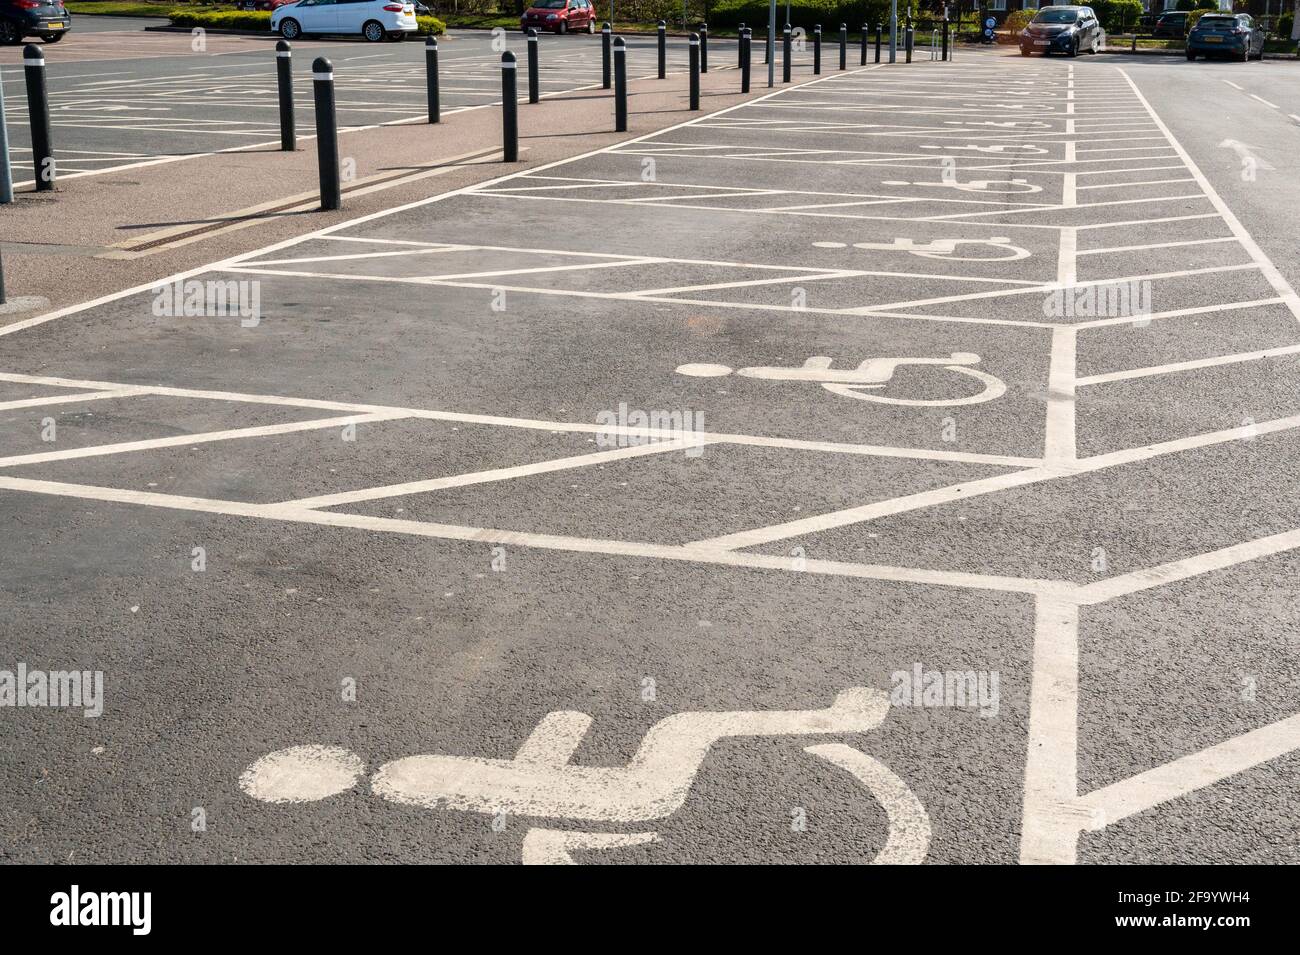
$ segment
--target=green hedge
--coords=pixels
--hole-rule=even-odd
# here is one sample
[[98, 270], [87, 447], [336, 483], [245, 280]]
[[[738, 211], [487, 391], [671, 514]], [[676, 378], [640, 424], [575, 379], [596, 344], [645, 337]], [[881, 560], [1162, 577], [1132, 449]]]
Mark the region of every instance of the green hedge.
[[198, 27], [209, 29], [234, 29], [264, 31], [270, 31], [271, 12], [265, 11], [192, 12], [181, 9], [173, 9], [168, 14], [171, 25], [190, 28]]
[[[243, 30], [270, 32], [270, 23], [272, 14], [268, 11], [191, 12], [181, 9], [173, 9], [168, 14], [171, 24], [178, 27], [191, 28]], [[445, 32], [445, 24], [436, 17], [417, 17], [418, 31], [422, 36], [431, 33], [437, 35]]]
[[[790, 0], [790, 21], [792, 26], [810, 31], [819, 23], [826, 34], [837, 31], [840, 23], [846, 23], [853, 34], [859, 32], [863, 24], [888, 23], [889, 7], [885, 0]], [[768, 23], [769, 5], [765, 0], [722, 0], [709, 12], [709, 25], [732, 30], [741, 22], [754, 29], [756, 37], [763, 34]], [[778, 2], [777, 24], [778, 32], [785, 23], [785, 2]], [[906, 5], [900, 2], [899, 15], [901, 21]]]

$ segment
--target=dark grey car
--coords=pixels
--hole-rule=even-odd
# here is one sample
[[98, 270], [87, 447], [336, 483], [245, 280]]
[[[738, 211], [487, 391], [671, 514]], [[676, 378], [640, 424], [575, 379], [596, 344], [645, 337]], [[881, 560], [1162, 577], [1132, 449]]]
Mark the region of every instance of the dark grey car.
[[1055, 52], [1075, 56], [1081, 52], [1096, 54], [1101, 46], [1103, 34], [1097, 17], [1090, 6], [1051, 6], [1042, 8], [1022, 32], [1019, 39], [1021, 54], [1027, 56], [1035, 52], [1048, 53]]

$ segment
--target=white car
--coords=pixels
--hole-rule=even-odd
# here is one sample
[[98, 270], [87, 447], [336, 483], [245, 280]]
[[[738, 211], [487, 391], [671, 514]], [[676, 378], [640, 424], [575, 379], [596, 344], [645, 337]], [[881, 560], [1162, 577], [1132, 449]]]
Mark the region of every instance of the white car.
[[271, 15], [271, 29], [287, 40], [293, 40], [308, 34], [360, 35], [368, 41], [377, 42], [386, 39], [403, 39], [406, 34], [418, 31], [414, 3], [403, 0], [299, 0], [294, 3], [280, 6]]

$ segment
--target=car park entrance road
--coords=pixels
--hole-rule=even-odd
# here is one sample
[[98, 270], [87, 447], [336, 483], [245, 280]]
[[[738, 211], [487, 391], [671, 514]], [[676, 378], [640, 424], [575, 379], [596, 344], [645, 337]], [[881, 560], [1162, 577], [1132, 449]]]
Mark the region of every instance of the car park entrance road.
[[1300, 700], [1292, 661], [1296, 630], [1295, 367], [1300, 358], [1300, 297], [1123, 64], [960, 53], [957, 61], [836, 71], [611, 147], [503, 176], [225, 260], [149, 291], [0, 328], [0, 515], [15, 530], [1, 556], [7, 645], [19, 659], [105, 672], [104, 715], [93, 721], [20, 710], [0, 764], [17, 859], [103, 861], [1292, 862]]

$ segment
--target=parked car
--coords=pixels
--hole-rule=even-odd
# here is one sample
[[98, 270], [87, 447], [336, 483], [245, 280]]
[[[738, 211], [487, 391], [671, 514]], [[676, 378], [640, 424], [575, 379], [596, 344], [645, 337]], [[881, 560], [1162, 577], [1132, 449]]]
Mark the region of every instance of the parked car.
[[407, 34], [416, 32], [418, 27], [413, 4], [399, 0], [299, 0], [279, 7], [271, 14], [271, 29], [289, 41], [305, 35], [360, 35], [368, 41], [377, 42], [387, 39], [400, 40]]
[[595, 32], [596, 13], [590, 0], [534, 0], [521, 17], [521, 30], [525, 32], [531, 28], [550, 31], [560, 34], [573, 31]]
[[1161, 15], [1156, 23], [1151, 35], [1157, 38], [1183, 39], [1187, 32], [1187, 11], [1175, 11]]
[[71, 27], [71, 14], [65, 9], [62, 0], [0, 0], [0, 45], [18, 45], [27, 37], [37, 36], [48, 43], [58, 42]]
[[1189, 61], [1195, 60], [1197, 55], [1226, 54], [1244, 62], [1253, 56], [1262, 60], [1264, 51], [1265, 31], [1249, 14], [1204, 14], [1193, 26], [1187, 38], [1186, 56]]
[[1059, 52], [1074, 56], [1081, 52], [1098, 53], [1103, 35], [1097, 16], [1089, 6], [1050, 6], [1040, 10], [1021, 33], [1019, 41], [1021, 55], [1029, 56], [1034, 52], [1048, 53]]

